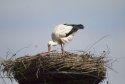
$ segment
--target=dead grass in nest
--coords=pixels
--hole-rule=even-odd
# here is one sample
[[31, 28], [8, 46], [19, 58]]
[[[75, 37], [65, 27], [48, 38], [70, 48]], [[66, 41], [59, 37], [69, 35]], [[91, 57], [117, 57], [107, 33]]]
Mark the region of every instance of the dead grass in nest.
[[[36, 55], [32, 56], [25, 56], [18, 58], [14, 60], [8, 60], [1, 63], [3, 73], [7, 73], [6, 74], [9, 78], [10, 76], [15, 78], [18, 82], [19, 81], [26, 79], [28, 80], [35, 79], [39, 79], [43, 74], [48, 73], [61, 73], [66, 74], [70, 73], [75, 74], [81, 74], [85, 76], [86, 75], [91, 77], [95, 77], [95, 79], [100, 79], [100, 81], [104, 79], [106, 75], [106, 68], [105, 66], [107, 62], [105, 59], [106, 52], [103, 52], [100, 56], [96, 56], [93, 54], [82, 52], [77, 53], [65, 52], [65, 54], [60, 54], [62, 53], [58, 52], [54, 51], [56, 52], [51, 52], [50, 54], [46, 53], [40, 53]], [[49, 75], [48, 77], [50, 77]]]

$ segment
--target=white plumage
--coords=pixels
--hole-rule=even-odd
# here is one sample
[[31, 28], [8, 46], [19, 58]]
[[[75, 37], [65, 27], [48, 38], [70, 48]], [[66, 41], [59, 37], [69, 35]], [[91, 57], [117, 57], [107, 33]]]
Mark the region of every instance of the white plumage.
[[64, 52], [63, 45], [70, 42], [73, 38], [74, 34], [75, 33], [76, 33], [78, 29], [82, 29], [85, 27], [83, 25], [79, 24], [59, 24], [61, 25], [57, 25], [54, 29], [52, 33], [52, 41], [49, 41], [48, 44], [48, 52], [50, 52], [52, 46], [55, 46], [59, 44], [61, 45], [62, 54]]

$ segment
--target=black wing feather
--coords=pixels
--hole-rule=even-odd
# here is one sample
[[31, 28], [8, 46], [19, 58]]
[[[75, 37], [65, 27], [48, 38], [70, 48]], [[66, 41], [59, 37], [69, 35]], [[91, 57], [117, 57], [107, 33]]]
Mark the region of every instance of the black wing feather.
[[74, 28], [74, 26], [70, 32], [66, 34], [66, 38], [67, 37], [72, 34], [78, 31], [78, 28]]
[[84, 26], [80, 24], [76, 25], [77, 24], [65, 24], [63, 25], [72, 26], [73, 27], [70, 32], [66, 34], [66, 38], [67, 37], [72, 34], [78, 31], [78, 29], [83, 29], [84, 27]]

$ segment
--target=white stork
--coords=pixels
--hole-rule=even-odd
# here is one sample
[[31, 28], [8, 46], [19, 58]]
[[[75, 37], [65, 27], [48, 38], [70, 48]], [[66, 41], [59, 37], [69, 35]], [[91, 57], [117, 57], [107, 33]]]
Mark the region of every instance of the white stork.
[[68, 43], [73, 39], [74, 33], [75, 33], [80, 29], [84, 29], [84, 26], [81, 24], [59, 24], [61, 25], [57, 25], [54, 29], [51, 36], [52, 36], [52, 41], [49, 41], [48, 44], [48, 53], [50, 53], [52, 46], [56, 46], [56, 45], [60, 44], [61, 46], [62, 53], [64, 53], [64, 49], [63, 46], [67, 43]]

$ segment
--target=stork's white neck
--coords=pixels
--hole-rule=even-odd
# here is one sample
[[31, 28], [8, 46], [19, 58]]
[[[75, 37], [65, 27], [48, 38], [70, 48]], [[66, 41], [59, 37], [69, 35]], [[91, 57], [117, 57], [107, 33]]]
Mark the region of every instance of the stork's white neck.
[[53, 46], [59, 45], [58, 44], [58, 42], [50, 41], [49, 40], [48, 45]]

